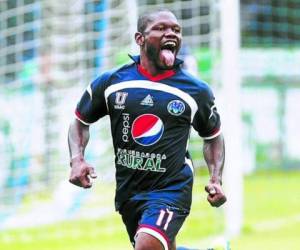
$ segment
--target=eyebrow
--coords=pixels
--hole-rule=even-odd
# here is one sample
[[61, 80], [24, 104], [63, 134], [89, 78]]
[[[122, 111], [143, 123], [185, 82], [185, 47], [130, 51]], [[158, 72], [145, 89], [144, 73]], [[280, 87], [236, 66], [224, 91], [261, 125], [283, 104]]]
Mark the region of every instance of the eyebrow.
[[169, 26], [181, 28], [181, 25], [177, 23], [176, 23], [169, 25], [168, 23], [161, 21], [163, 22], [159, 22], [151, 26], [153, 27], [161, 25], [168, 25]]

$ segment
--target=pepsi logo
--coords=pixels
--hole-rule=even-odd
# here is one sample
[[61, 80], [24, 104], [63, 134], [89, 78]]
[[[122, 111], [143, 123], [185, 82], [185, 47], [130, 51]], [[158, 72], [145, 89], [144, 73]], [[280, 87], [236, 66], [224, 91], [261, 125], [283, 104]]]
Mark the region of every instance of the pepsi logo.
[[132, 131], [132, 137], [136, 143], [137, 143], [143, 146], [149, 146], [154, 144], [159, 141], [162, 135], [164, 130], [164, 126], [163, 123], [159, 117], [155, 115], [151, 114], [144, 114], [139, 116], [133, 121], [132, 128], [131, 133]]

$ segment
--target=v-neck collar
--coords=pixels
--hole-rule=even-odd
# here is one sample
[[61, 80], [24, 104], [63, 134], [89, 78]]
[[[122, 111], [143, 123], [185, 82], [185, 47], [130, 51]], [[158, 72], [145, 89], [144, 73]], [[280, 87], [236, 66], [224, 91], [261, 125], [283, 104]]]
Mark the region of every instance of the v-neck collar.
[[159, 81], [170, 77], [176, 74], [176, 67], [180, 67], [178, 66], [183, 63], [183, 61], [177, 58], [176, 59], [174, 64], [175, 68], [170, 70], [166, 70], [164, 73], [160, 74], [158, 74], [154, 76], [151, 74], [144, 68], [140, 65], [140, 56], [133, 56], [129, 55], [129, 56], [135, 63], [137, 65], [137, 69], [139, 73], [148, 79], [152, 81]]
[[176, 74], [176, 71], [174, 69], [168, 70], [167, 69], [164, 73], [155, 75], [156, 76], [151, 75], [148, 71], [139, 64], [137, 64], [137, 68], [138, 72], [144, 76], [145, 77], [152, 81], [159, 81], [170, 77]]

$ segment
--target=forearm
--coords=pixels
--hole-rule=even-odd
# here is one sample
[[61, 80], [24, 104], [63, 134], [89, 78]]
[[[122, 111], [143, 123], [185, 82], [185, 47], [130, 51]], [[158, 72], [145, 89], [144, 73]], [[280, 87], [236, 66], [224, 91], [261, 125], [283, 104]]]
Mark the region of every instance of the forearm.
[[69, 128], [68, 137], [68, 141], [70, 157], [71, 160], [78, 157], [79, 158], [83, 159], [85, 149], [89, 140], [89, 126], [83, 124], [79, 121], [75, 119], [71, 124]]
[[207, 164], [210, 175], [210, 181], [214, 183], [222, 183], [222, 174], [224, 165], [225, 157], [225, 152], [224, 139], [222, 135], [217, 136], [217, 137], [210, 140], [204, 140], [204, 144], [203, 151], [204, 157]]
[[79, 187], [88, 188], [92, 187], [92, 183], [90, 178], [96, 178], [97, 176], [95, 172], [93, 167], [86, 163], [84, 159], [84, 152], [87, 144], [89, 140], [89, 126], [83, 124], [79, 121], [75, 119], [71, 124], [69, 128], [68, 138], [68, 142], [70, 155], [70, 162], [71, 170], [69, 180], [72, 184], [79, 186]]

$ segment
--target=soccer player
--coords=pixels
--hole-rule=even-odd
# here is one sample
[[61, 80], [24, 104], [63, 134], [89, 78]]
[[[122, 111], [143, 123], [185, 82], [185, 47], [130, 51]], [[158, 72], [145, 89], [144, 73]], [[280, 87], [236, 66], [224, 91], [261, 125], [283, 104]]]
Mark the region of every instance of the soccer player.
[[181, 27], [173, 13], [167, 10], [156, 10], [139, 16], [135, 40], [140, 49], [140, 56], [131, 56], [133, 62], [118, 69], [103, 73], [87, 87], [76, 108], [76, 118], [70, 125], [68, 138], [71, 162], [70, 182], [84, 188], [92, 187], [91, 178], [96, 178], [95, 169], [84, 160], [84, 152], [89, 139], [89, 126], [105, 115], [109, 115], [115, 156], [116, 178], [116, 187], [115, 206], [121, 215], [131, 241], [135, 250], [176, 250], [175, 238], [190, 211], [194, 170], [187, 149], [191, 126], [195, 129], [204, 140], [204, 156], [208, 166], [210, 177], [205, 189], [208, 194], [208, 200], [211, 205], [217, 207], [223, 204], [226, 200], [222, 187], [222, 171], [224, 163], [224, 142], [220, 126], [220, 118], [215, 105], [212, 92], [207, 84], [189, 74], [180, 67], [181, 61], [176, 56], [180, 48], [182, 36]]

